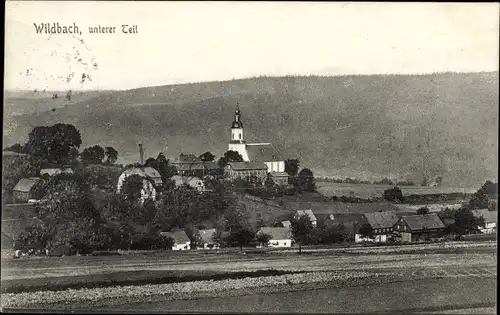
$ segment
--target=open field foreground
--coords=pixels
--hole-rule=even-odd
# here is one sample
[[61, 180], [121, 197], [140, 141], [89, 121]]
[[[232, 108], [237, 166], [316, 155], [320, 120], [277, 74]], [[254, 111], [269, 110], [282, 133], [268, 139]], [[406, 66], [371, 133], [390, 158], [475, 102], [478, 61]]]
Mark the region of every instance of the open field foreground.
[[[485, 308], [487, 314], [495, 306], [496, 288], [496, 242], [458, 243], [352, 248], [310, 251], [304, 254], [276, 252], [242, 254], [234, 253], [218, 254], [214, 252], [203, 254], [192, 253], [139, 255], [99, 257], [71, 257], [8, 261], [2, 262], [2, 307], [5, 311], [27, 309], [61, 310], [92, 309], [112, 310], [121, 309], [159, 312], [180, 310], [187, 311], [241, 311], [356, 312], [397, 310], [418, 311], [436, 311]], [[466, 294], [464, 288], [477, 291]], [[404, 301], [398, 306], [396, 301]]]

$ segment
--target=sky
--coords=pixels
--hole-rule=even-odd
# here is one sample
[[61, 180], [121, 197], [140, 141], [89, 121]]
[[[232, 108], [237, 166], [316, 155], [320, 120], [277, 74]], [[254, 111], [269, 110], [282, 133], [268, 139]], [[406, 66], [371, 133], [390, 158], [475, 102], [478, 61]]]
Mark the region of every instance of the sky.
[[[255, 2], [93, 2], [56, 1], [16, 2], [6, 1], [5, 89], [36, 90], [62, 90], [128, 89], [140, 87], [192, 82], [226, 80], [256, 76], [374, 74], [499, 71], [499, 3], [415, 3]], [[36, 34], [33, 23], [58, 23], [62, 25], [77, 25], [83, 34]], [[116, 34], [89, 34], [89, 26], [116, 26]], [[122, 24], [137, 25], [138, 34], [122, 34]]]

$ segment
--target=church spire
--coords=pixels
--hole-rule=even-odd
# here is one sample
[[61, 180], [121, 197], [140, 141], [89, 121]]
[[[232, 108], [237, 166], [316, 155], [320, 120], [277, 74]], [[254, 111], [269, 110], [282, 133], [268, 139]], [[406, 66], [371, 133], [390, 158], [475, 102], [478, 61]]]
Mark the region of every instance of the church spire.
[[239, 106], [239, 104], [238, 103], [234, 114], [234, 119], [232, 124], [232, 128], [243, 128], [243, 125], [241, 121], [241, 112]]

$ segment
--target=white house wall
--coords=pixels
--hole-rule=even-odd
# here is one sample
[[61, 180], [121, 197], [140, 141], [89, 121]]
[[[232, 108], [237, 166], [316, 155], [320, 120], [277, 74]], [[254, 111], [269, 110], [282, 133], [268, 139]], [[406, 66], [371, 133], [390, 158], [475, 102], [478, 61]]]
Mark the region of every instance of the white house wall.
[[265, 162], [265, 163], [268, 168], [268, 172], [284, 172], [285, 170], [285, 168], [284, 161], [273, 161], [271, 162]]

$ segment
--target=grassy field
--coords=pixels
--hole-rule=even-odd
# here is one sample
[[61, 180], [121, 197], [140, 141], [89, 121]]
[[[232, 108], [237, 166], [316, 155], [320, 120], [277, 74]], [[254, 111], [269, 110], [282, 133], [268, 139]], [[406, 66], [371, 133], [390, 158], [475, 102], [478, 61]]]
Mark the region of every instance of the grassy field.
[[197, 251], [181, 253], [161, 252], [134, 255], [101, 257], [91, 256], [10, 260], [2, 260], [2, 306], [7, 307], [85, 307], [89, 305], [115, 305], [122, 303], [154, 303], [155, 299], [172, 300], [215, 297], [222, 295], [278, 292], [322, 288], [377, 285], [382, 282], [407, 281], [440, 277], [496, 277], [496, 242], [457, 242], [455, 243], [427, 244], [408, 246], [394, 246], [335, 248], [330, 249], [312, 248], [306, 249], [303, 256], [291, 251], [276, 251], [262, 252], [253, 250], [247, 253], [229, 252], [205, 252]]

